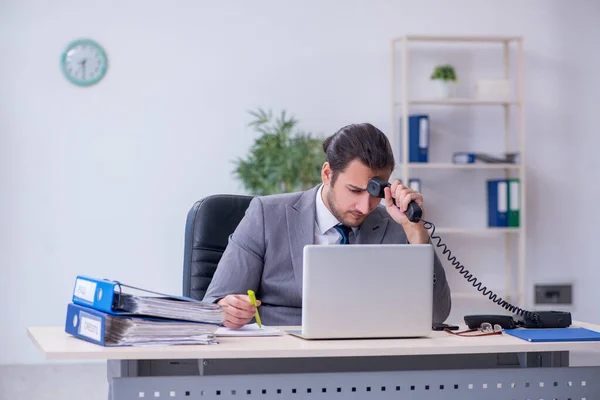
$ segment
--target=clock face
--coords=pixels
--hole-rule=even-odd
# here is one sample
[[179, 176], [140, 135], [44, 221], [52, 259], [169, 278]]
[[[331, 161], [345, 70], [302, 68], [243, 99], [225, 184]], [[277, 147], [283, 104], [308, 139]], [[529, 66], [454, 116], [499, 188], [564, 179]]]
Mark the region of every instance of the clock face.
[[95, 41], [84, 39], [78, 40], [70, 44], [64, 52], [61, 59], [61, 64], [63, 72], [69, 81], [80, 86], [90, 86], [100, 81], [105, 75], [107, 68], [107, 58], [103, 49]]

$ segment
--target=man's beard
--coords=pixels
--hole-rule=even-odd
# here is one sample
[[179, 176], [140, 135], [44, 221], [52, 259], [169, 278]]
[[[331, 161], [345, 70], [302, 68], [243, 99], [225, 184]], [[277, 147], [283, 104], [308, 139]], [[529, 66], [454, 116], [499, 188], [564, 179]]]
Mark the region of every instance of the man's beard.
[[332, 213], [335, 218], [343, 224], [349, 227], [357, 227], [363, 222], [364, 218], [358, 224], [353, 222], [350, 222], [343, 218], [342, 214], [337, 210], [333, 196], [333, 191], [331, 186], [330, 189], [327, 193], [326, 198], [326, 200]]

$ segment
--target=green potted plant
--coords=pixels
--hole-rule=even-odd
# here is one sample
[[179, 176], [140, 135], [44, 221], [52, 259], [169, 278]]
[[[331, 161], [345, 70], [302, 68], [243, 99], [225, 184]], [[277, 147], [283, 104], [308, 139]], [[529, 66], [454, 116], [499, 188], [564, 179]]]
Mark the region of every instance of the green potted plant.
[[457, 78], [455, 70], [453, 66], [449, 64], [443, 64], [436, 66], [430, 78], [430, 79], [435, 81], [439, 83], [438, 87], [440, 96], [444, 98], [450, 97], [451, 91], [451, 85], [457, 82]]
[[314, 186], [321, 182], [321, 170], [325, 157], [322, 147], [323, 140], [297, 129], [298, 121], [293, 117], [287, 117], [285, 109], [278, 117], [274, 118], [271, 109], [267, 112], [260, 108], [255, 111], [249, 111], [254, 118], [248, 125], [261, 135], [255, 139], [248, 155], [244, 158], [238, 158], [235, 162], [234, 174], [241, 182], [246, 191], [253, 195], [264, 195], [305, 190]]

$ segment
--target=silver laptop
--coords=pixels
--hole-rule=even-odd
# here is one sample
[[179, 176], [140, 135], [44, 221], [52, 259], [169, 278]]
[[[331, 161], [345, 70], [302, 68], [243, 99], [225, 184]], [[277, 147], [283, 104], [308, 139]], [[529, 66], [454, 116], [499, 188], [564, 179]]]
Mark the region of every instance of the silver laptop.
[[416, 245], [308, 245], [304, 247], [303, 274], [302, 330], [288, 332], [306, 339], [388, 338], [429, 336], [432, 330], [433, 274], [434, 250], [431, 244]]

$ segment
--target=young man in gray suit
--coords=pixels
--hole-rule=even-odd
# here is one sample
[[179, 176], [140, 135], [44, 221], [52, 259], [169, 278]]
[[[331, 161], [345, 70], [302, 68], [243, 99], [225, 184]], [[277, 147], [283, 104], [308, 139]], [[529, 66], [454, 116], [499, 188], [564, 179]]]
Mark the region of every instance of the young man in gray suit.
[[[396, 163], [387, 136], [370, 124], [359, 124], [344, 127], [324, 141], [323, 148], [327, 157], [321, 172], [322, 184], [303, 192], [257, 197], [252, 200], [244, 217], [232, 235], [203, 301], [216, 302], [224, 307], [226, 327], [239, 328], [251, 321], [256, 313], [246, 294], [248, 289], [256, 291], [262, 322], [266, 325], [301, 325], [303, 249], [305, 245], [342, 243], [361, 244], [418, 244], [429, 243], [429, 235], [422, 222], [416, 223], [410, 222], [404, 213], [412, 199], [425, 211], [421, 194], [403, 185], [397, 179], [385, 191], [385, 206], [381, 204], [381, 199], [371, 196], [366, 190], [368, 181], [375, 175], [388, 181]], [[433, 322], [443, 322], [448, 316], [451, 308], [450, 291], [442, 265], [435, 254], [434, 265]]]

